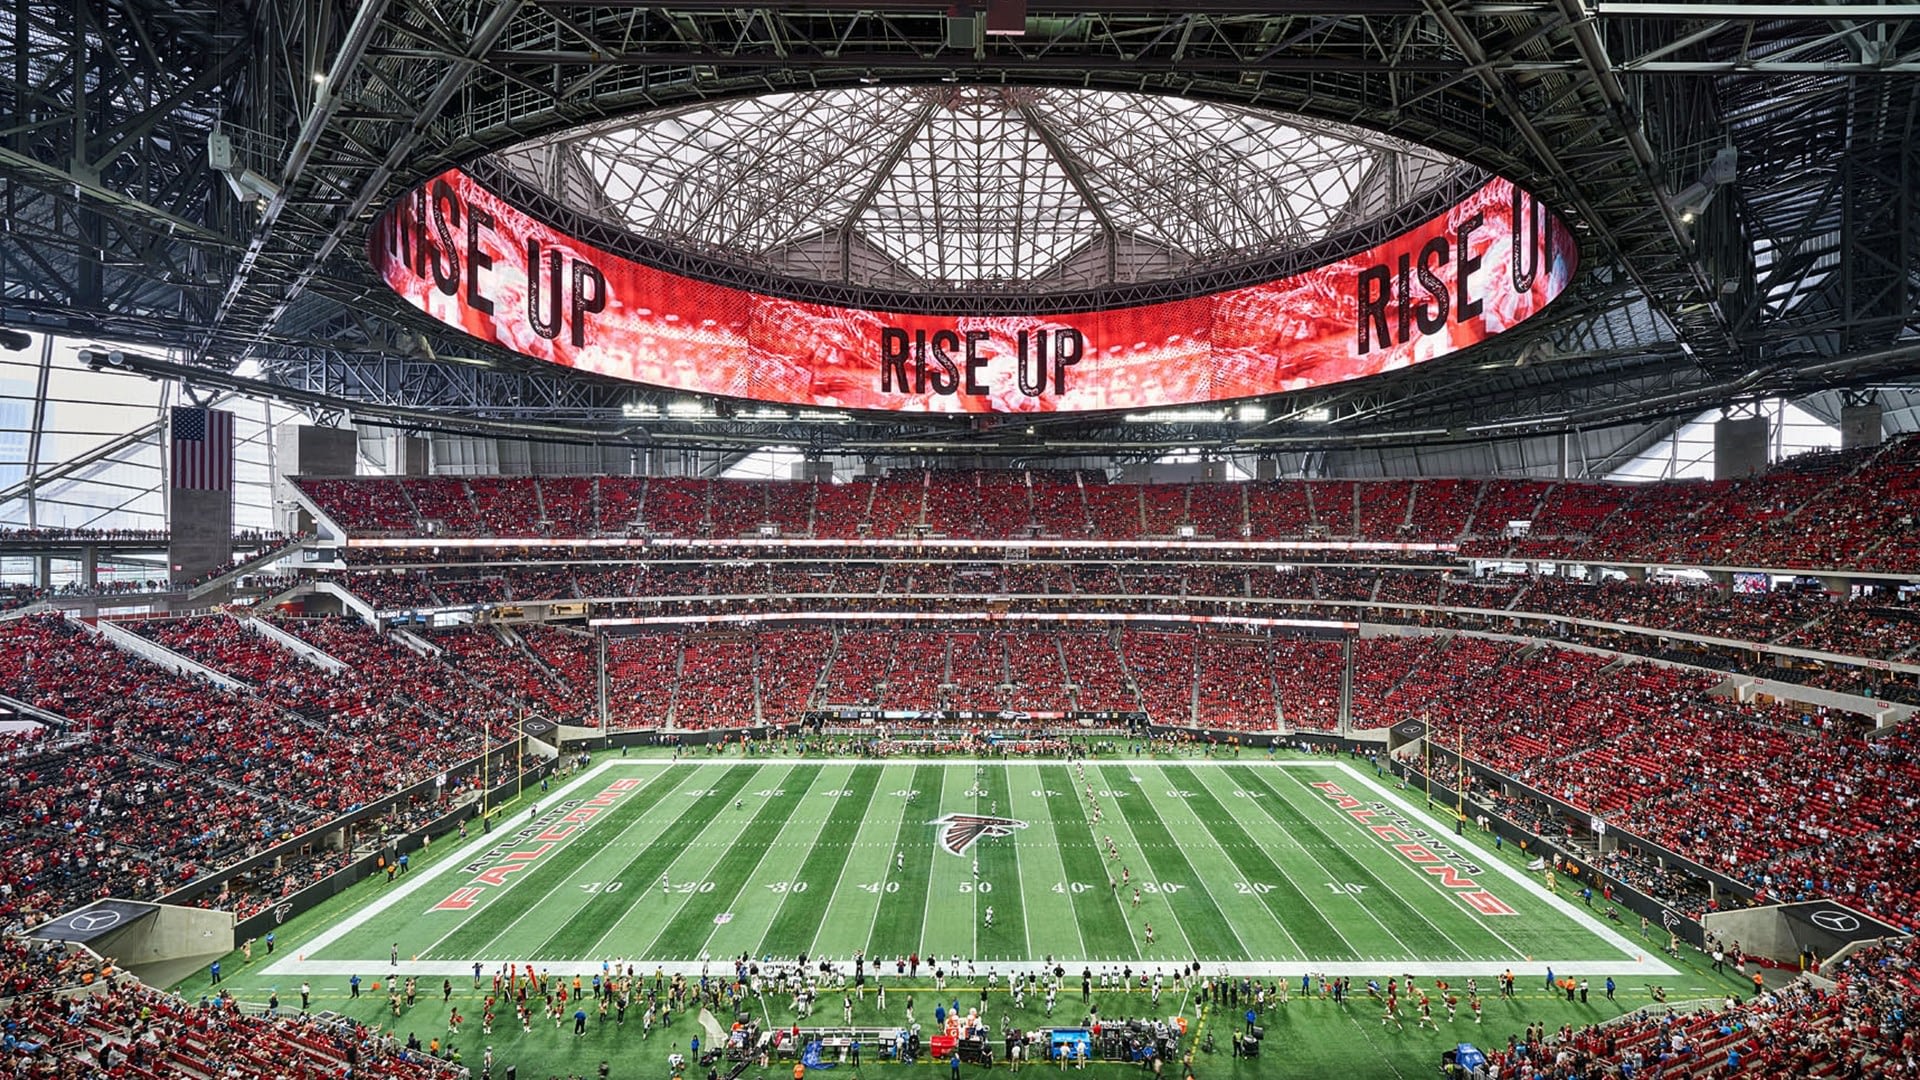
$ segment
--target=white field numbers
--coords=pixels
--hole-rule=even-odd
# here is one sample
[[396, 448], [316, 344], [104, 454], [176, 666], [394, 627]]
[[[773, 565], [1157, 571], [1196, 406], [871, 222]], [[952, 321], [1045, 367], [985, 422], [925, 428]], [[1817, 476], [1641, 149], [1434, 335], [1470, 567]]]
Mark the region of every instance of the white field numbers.
[[[1335, 895], [1344, 895], [1361, 896], [1368, 886], [1361, 883], [1328, 881], [1323, 883]], [[1265, 882], [1241, 882], [1235, 882], [1235, 893], [1241, 895], [1265, 895], [1270, 893], [1276, 888], [1273, 884]]]

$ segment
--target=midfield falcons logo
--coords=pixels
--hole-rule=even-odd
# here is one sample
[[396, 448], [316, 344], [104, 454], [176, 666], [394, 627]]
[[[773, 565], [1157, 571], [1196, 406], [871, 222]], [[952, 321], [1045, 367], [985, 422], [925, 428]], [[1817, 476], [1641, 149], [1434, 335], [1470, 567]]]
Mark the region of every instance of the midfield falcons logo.
[[955, 856], [962, 856], [977, 841], [983, 837], [1010, 837], [1014, 830], [1028, 828], [1027, 822], [1005, 817], [955, 813], [943, 816], [929, 823], [942, 827], [939, 838], [940, 846]]

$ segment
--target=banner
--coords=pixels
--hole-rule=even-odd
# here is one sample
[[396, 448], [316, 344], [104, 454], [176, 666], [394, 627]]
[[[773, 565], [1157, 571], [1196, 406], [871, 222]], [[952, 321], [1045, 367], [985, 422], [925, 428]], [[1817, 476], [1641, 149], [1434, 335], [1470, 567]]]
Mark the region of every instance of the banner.
[[443, 323], [540, 361], [658, 387], [803, 407], [950, 413], [1012, 413], [1139, 409], [1222, 401], [1328, 385], [1428, 362], [1485, 340], [1531, 317], [1564, 291], [1577, 267], [1577, 248], [1565, 223], [1528, 193], [1497, 177], [1430, 220], [1368, 250], [1284, 278], [1189, 299], [1110, 309], [1037, 315], [925, 315], [816, 304], [761, 294], [677, 275], [586, 244], [540, 221], [454, 168], [387, 208], [371, 229], [369, 256], [379, 275], [407, 301]]

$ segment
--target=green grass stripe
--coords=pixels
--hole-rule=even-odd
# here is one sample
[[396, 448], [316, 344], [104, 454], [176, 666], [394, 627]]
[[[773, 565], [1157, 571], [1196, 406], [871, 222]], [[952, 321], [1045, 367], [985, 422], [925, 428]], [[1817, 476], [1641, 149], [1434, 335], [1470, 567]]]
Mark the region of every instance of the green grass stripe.
[[[1340, 885], [1351, 882], [1366, 885], [1367, 890], [1354, 904], [1375, 919], [1389, 936], [1397, 958], [1441, 960], [1468, 956], [1475, 952], [1458, 944], [1372, 869], [1396, 856], [1381, 847], [1370, 865], [1334, 839], [1324, 827], [1264, 776], [1263, 771], [1247, 766], [1229, 767], [1247, 790], [1264, 790], [1272, 797], [1252, 800], [1280, 827], [1281, 832], [1305, 848], [1310, 841], [1314, 846], [1308, 852], [1315, 862]], [[1499, 946], [1489, 936], [1480, 944], [1490, 952]], [[1436, 898], [1451, 906], [1451, 898]]]
[[777, 914], [786, 889], [791, 888], [810, 849], [811, 839], [818, 833], [832, 809], [833, 801], [822, 792], [841, 789], [847, 767], [828, 763], [806, 790], [781, 789], [780, 799], [792, 801], [792, 810], [776, 834], [751, 839], [765, 855], [742, 889], [724, 924], [716, 923], [705, 951], [717, 957], [755, 954]]
[[[973, 849], [979, 856], [980, 876], [976, 889], [990, 886], [992, 890], [975, 900], [982, 919], [979, 935], [979, 959], [983, 961], [1026, 960], [1030, 954], [1021, 886], [1022, 875], [1017, 851], [1028, 830], [1016, 830], [1013, 835], [1005, 837], [981, 837]], [[989, 813], [996, 806], [999, 814], [1011, 816], [1011, 791], [1005, 766], [988, 766], [976, 786], [987, 794], [976, 800], [978, 813]], [[994, 908], [994, 923], [991, 930], [984, 925], [984, 908], [989, 905]]]
[[[599, 899], [592, 924], [595, 940], [602, 939], [635, 907], [659, 895], [653, 890], [661, 875], [669, 869], [710, 824], [721, 808], [761, 771], [761, 766], [744, 764], [731, 766], [696, 798], [677, 791], [668, 794], [667, 799], [684, 799], [684, 808], [672, 824], [650, 843], [636, 846], [630, 837], [623, 846], [633, 846], [633, 853], [623, 867], [604, 883], [602, 892], [585, 896], [587, 904]], [[533, 958], [565, 958], [554, 946], [564, 939], [586, 943], [579, 922], [548, 911], [541, 925], [548, 930], [538, 948], [513, 950]]]
[[[604, 851], [696, 769], [692, 766], [674, 766], [661, 772], [641, 788], [628, 792], [614, 807], [591, 820], [526, 872], [509, 879], [513, 884], [491, 895], [481, 907], [465, 914], [457, 928], [422, 957], [464, 959], [489, 955], [485, 949], [500, 935], [535, 908], [553, 905], [559, 884], [566, 881]], [[415, 932], [438, 925], [423, 914], [402, 915], [402, 925]], [[375, 955], [381, 950], [377, 941], [370, 946], [359, 943], [351, 955]], [[581, 791], [581, 802], [590, 800], [605, 790], [605, 786]], [[351, 941], [351, 937], [335, 944], [338, 952]], [[609, 785], [620, 777], [611, 774], [606, 779]], [[384, 917], [368, 924], [382, 923], [391, 928]], [[498, 832], [508, 833], [510, 827], [503, 825]]]
[[1119, 855], [1118, 861], [1109, 860], [1105, 864], [1105, 872], [1114, 885], [1114, 894], [1122, 910], [1128, 913], [1129, 932], [1135, 936], [1143, 958], [1159, 957], [1170, 950], [1172, 955], [1184, 959], [1197, 957], [1198, 951], [1186, 934], [1177, 917], [1163, 916], [1156, 930], [1155, 949], [1146, 950], [1144, 940], [1144, 923], [1153, 920], [1134, 918], [1129, 904], [1131, 885], [1122, 884], [1137, 862], [1141, 871], [1140, 881], [1150, 874], [1150, 867], [1139, 857], [1142, 841], [1133, 833], [1126, 816], [1118, 807], [1114, 791], [1096, 766], [1088, 775], [1091, 782], [1101, 785], [1094, 791], [1105, 804], [1100, 824], [1088, 826], [1099, 834], [1096, 847], [1101, 854], [1106, 855], [1105, 841], [1112, 838]]
[[[1160, 895], [1192, 946], [1194, 959], [1246, 960], [1247, 949], [1234, 933], [1232, 925], [1207, 891], [1142, 786], [1133, 784], [1125, 767], [1102, 767], [1099, 772], [1109, 790], [1127, 792], [1127, 797], [1110, 800], [1125, 818], [1156, 881], [1181, 885], [1177, 891]], [[1153, 951], [1163, 953], [1167, 942], [1164, 929]]]
[[[888, 838], [895, 836], [908, 810], [907, 801], [889, 793], [901, 789], [911, 771], [908, 766], [866, 766], [879, 772], [878, 786], [860, 827], [858, 842], [846, 860], [837, 883], [832, 885], [832, 901], [810, 952], [841, 959], [872, 949], [873, 928], [884, 889], [895, 873], [893, 851]], [[870, 958], [878, 962], [878, 953], [871, 953]]]
[[837, 882], [880, 779], [880, 768], [853, 768], [847, 782], [851, 795], [836, 798], [834, 807], [794, 880], [807, 883], [806, 892], [789, 891], [759, 950], [757, 955], [793, 956], [810, 949], [832, 900], [833, 883]]
[[[1065, 766], [1046, 766], [1039, 769], [1059, 852], [1080, 930], [1091, 960], [1129, 960], [1139, 958], [1138, 946], [1129, 931], [1125, 913], [1112, 890], [1107, 888], [1109, 877], [1105, 857], [1098, 847], [1082, 804], [1075, 792], [1075, 779]], [[1084, 891], [1070, 892], [1075, 882], [1088, 886]]]
[[1029, 942], [1027, 959], [1047, 957], [1080, 959], [1087, 955], [1087, 947], [1081, 937], [1066, 874], [1059, 858], [1053, 823], [1045, 805], [1044, 783], [1037, 767], [1025, 764], [1008, 768], [1012, 817], [1028, 822], [1028, 829], [1018, 834], [1020, 883]]
[[[780, 835], [781, 829], [800, 802], [783, 799], [767, 798], [740, 835], [743, 840], [730, 846], [704, 879], [714, 885], [712, 893], [690, 896], [687, 903], [665, 924], [650, 948], [639, 953], [655, 960], [693, 959], [715, 929], [714, 918], [721, 912], [731, 910], [742, 898], [740, 894], [767, 851], [766, 839]], [[782, 791], [805, 793], [825, 766], [813, 765], [794, 766], [780, 782]]]
[[[1283, 924], [1258, 899], [1252, 887], [1234, 888], [1236, 884], [1244, 885], [1241, 872], [1210, 835], [1188, 798], [1192, 793], [1176, 785], [1159, 766], [1138, 765], [1134, 768], [1150, 801], [1170, 835], [1179, 837], [1180, 854], [1188, 861], [1195, 885], [1216, 905], [1245, 952], [1245, 961], [1291, 961], [1303, 955]], [[1135, 920], [1166, 918], [1161, 906], [1169, 900], [1148, 876], [1134, 884], [1141, 889], [1141, 906], [1131, 913]], [[1121, 901], [1131, 903], [1130, 891], [1123, 886]]]
[[[1632, 954], [1609, 944], [1566, 916], [1543, 896], [1524, 888], [1502, 888], [1502, 898], [1518, 913], [1517, 917], [1481, 916], [1462, 903], [1429, 874], [1412, 874], [1425, 888], [1406, 884], [1416, 902], [1432, 897], [1429, 918], [1456, 942], [1472, 942], [1484, 949], [1478, 956], [1497, 959], [1523, 955], [1575, 956], [1577, 944], [1581, 955], [1612, 957]], [[1420, 812], [1417, 802], [1409, 809], [1394, 808], [1420, 827], [1443, 839], [1453, 826], [1450, 806], [1445, 817]], [[1355, 831], [1350, 845], [1365, 850], [1376, 842], [1373, 837]], [[1322, 796], [1302, 783], [1302, 796], [1308, 801], [1323, 801]], [[1512, 885], [1510, 881], [1489, 878], [1481, 886]], [[1404, 874], [1393, 878], [1395, 890], [1403, 892]], [[1483, 861], [1491, 856], [1481, 853], [1473, 857]], [[1364, 795], [1364, 790], [1347, 785], [1351, 790]]]
[[870, 949], [873, 957], [909, 956], [921, 950], [933, 861], [937, 853], [935, 828], [927, 823], [938, 814], [947, 769], [942, 765], [926, 764], [915, 766], [908, 789], [917, 793], [907, 804], [896, 834], [894, 851], [904, 854], [904, 870], [894, 871], [889, 853], [889, 883], [898, 883], [897, 891], [883, 893], [875, 918]]
[[[1303, 891], [1241, 824], [1239, 820], [1210, 790], [1202, 775], [1219, 773], [1220, 769], [1194, 769], [1183, 766], [1167, 766], [1163, 772], [1183, 788], [1192, 792], [1188, 799], [1189, 806], [1243, 878], [1235, 887], [1244, 884], [1261, 900], [1310, 960], [1358, 959], [1360, 955], [1321, 910], [1316, 898]], [[1259, 892], [1259, 885], [1271, 885], [1271, 891]]]

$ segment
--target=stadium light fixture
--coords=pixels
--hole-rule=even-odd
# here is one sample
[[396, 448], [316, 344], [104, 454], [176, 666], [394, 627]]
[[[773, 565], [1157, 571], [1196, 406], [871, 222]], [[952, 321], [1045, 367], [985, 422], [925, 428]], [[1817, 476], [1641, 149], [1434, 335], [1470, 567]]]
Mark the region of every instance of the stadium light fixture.
[[1327, 423], [1332, 421], [1332, 412], [1330, 408], [1322, 406], [1304, 409], [1299, 412], [1298, 419], [1303, 422], [1310, 423]]
[[1708, 208], [1720, 187], [1732, 182], [1737, 174], [1738, 151], [1730, 145], [1719, 149], [1705, 173], [1696, 181], [1671, 196], [1670, 202], [1683, 222], [1691, 223]]
[[9, 328], [0, 327], [0, 349], [17, 352], [27, 350], [32, 345], [32, 338], [26, 333]]
[[1268, 411], [1265, 405], [1255, 403], [1241, 404], [1235, 412], [1235, 419], [1241, 423], [1261, 423], [1268, 419]]
[[1215, 423], [1223, 421], [1227, 415], [1226, 410], [1183, 409], [1174, 410], [1153, 410], [1144, 412], [1127, 414], [1121, 419], [1128, 423]]

